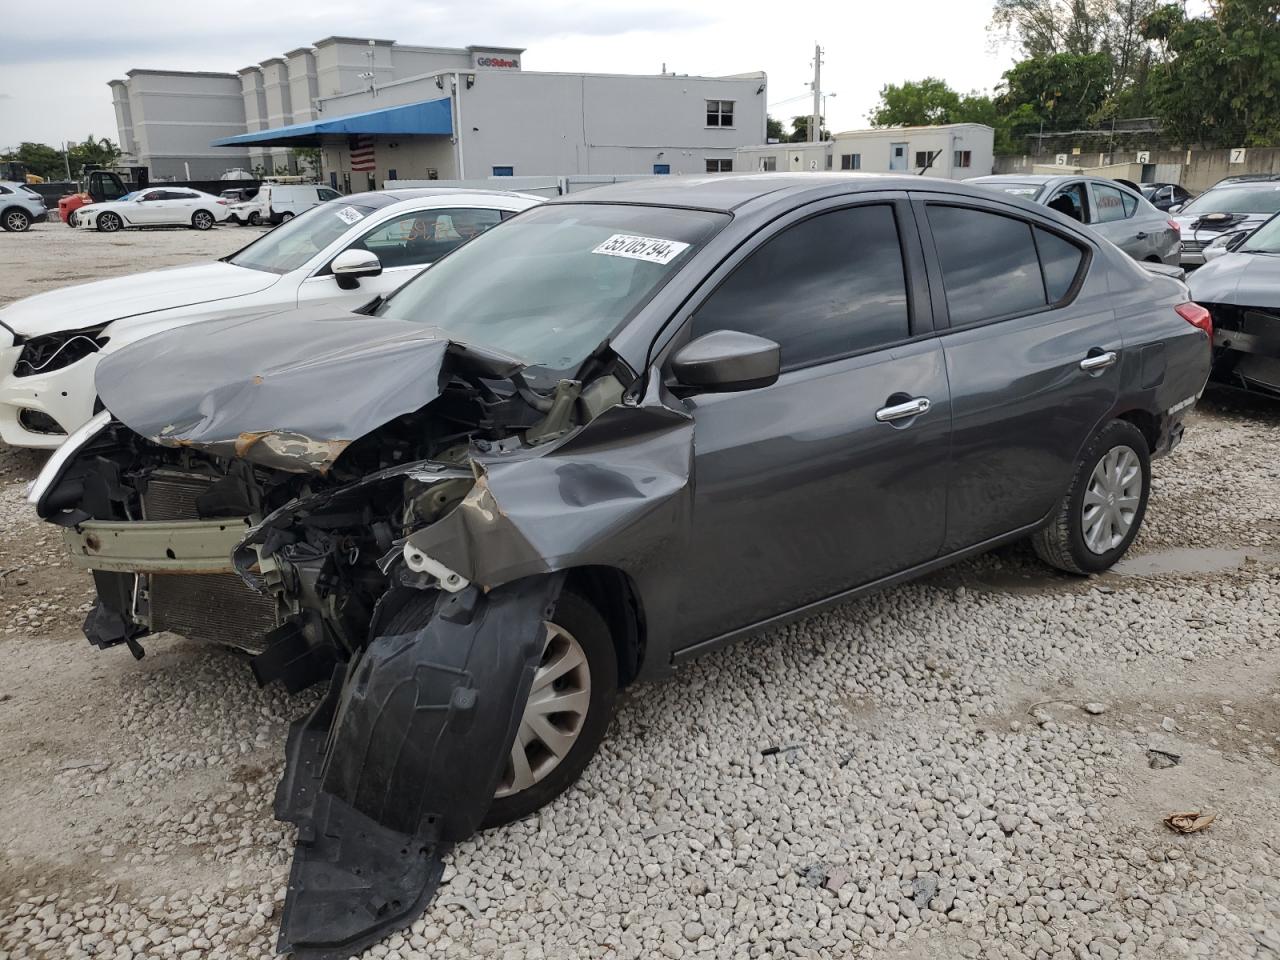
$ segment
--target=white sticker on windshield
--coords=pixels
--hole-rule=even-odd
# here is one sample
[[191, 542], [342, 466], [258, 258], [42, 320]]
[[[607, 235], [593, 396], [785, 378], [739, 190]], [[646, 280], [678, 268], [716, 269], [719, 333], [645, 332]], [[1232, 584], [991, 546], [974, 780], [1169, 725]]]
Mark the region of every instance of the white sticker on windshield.
[[688, 243], [670, 240], [631, 235], [614, 234], [591, 251], [596, 254], [634, 259], [663, 265], [667, 264], [689, 247]]
[[356, 223], [364, 217], [364, 214], [354, 207], [348, 206], [336, 211], [335, 215], [349, 225]]

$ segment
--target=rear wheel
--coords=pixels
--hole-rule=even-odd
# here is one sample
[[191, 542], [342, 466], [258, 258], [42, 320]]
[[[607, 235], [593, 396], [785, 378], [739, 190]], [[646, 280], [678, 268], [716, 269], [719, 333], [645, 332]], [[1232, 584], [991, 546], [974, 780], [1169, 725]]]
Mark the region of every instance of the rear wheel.
[[251, 226], [259, 226], [261, 222], [261, 215], [256, 211], [249, 213], [247, 222]]
[[211, 229], [215, 223], [213, 215], [209, 212], [204, 210], [200, 210], [195, 212], [192, 216], [191, 224], [196, 230], [205, 231]]
[[69, 227], [74, 228], [77, 226], [77, 212], [74, 210], [68, 214], [66, 222]]
[[1050, 522], [1032, 537], [1033, 548], [1043, 561], [1067, 572], [1089, 574], [1105, 571], [1124, 555], [1139, 531], [1147, 506], [1150, 484], [1150, 455], [1145, 436], [1133, 424], [1115, 419], [1099, 431], [1086, 447], [1077, 464], [1071, 485]]
[[284, 223], [294, 218], [294, 213], [287, 211], [280, 214], [280, 222]]
[[102, 213], [97, 217], [96, 226], [98, 231], [103, 232], [115, 232], [121, 229], [123, 225], [121, 218], [113, 212], [108, 211]]
[[24, 210], [18, 209], [13, 209], [5, 212], [3, 219], [3, 227], [5, 231], [12, 232], [25, 232], [30, 226], [31, 222], [31, 218]]

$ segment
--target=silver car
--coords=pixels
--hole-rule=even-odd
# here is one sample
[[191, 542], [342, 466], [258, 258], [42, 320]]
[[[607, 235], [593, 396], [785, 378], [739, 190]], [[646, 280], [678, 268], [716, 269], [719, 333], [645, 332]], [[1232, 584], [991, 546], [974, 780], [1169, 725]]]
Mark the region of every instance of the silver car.
[[1239, 180], [1220, 183], [1182, 206], [1175, 206], [1169, 211], [1180, 226], [1183, 237], [1182, 264], [1186, 267], [1197, 267], [1213, 257], [1206, 252], [1212, 244], [1216, 247], [1215, 253], [1224, 252], [1224, 247], [1217, 243], [1224, 235], [1250, 232], [1280, 211], [1280, 178], [1271, 177], [1267, 179]]
[[1085, 224], [1137, 260], [1177, 265], [1180, 261], [1180, 229], [1178, 224], [1136, 192], [1114, 181], [1078, 175], [1055, 176], [1043, 175], [995, 175], [986, 177], [972, 178], [971, 182], [1047, 206]]
[[46, 221], [48, 214], [43, 198], [25, 184], [11, 181], [0, 181], [0, 224], [6, 232], [25, 232], [32, 223]]

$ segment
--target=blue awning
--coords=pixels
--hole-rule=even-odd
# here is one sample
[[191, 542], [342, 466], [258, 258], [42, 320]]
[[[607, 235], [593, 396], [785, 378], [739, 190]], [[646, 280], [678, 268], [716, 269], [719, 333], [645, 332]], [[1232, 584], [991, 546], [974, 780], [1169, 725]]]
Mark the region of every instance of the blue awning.
[[326, 135], [341, 136], [357, 134], [374, 135], [452, 135], [450, 97], [439, 99], [296, 124], [242, 134], [213, 141], [212, 146], [272, 145], [291, 146], [319, 146]]

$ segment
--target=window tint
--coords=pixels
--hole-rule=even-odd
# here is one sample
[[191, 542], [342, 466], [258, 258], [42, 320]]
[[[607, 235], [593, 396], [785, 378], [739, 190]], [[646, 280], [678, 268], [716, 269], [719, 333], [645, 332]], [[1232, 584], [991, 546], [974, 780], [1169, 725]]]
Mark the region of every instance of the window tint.
[[953, 327], [1036, 309], [1045, 306], [1045, 294], [1030, 225], [1022, 220], [974, 209], [930, 204], [928, 208], [928, 218], [943, 275], [950, 322]]
[[1137, 210], [1138, 204], [1137, 198], [1129, 192], [1122, 192], [1122, 199], [1124, 206], [1125, 218], [1132, 217]]
[[378, 226], [350, 246], [355, 249], [365, 249], [376, 254], [385, 268], [431, 264], [462, 243], [501, 222], [500, 212], [492, 209], [450, 209], [416, 211], [396, 217]]
[[1074, 183], [1059, 189], [1046, 205], [1080, 222], [1091, 222], [1087, 213], [1088, 208], [1086, 200], [1085, 188], [1083, 183]]
[[0, 185], [0, 195], [7, 195], [13, 192], [8, 188]]
[[693, 316], [693, 337], [723, 328], [762, 336], [780, 344], [783, 368], [801, 366], [904, 339], [910, 335], [905, 278], [895, 216], [890, 205], [879, 204], [824, 213], [790, 227], [767, 241], [741, 264]]
[[339, 198], [340, 194], [336, 191], [328, 188], [320, 188], [318, 194], [321, 201], [327, 201]]
[[1094, 183], [1093, 190], [1097, 208], [1094, 213], [1093, 222], [1108, 222], [1124, 219], [1127, 215], [1122, 191], [1115, 187]]
[[1082, 250], [1074, 244], [1046, 230], [1035, 228], [1035, 239], [1044, 276], [1044, 282], [1049, 302], [1056, 303], [1066, 296], [1079, 270], [1084, 254]]

